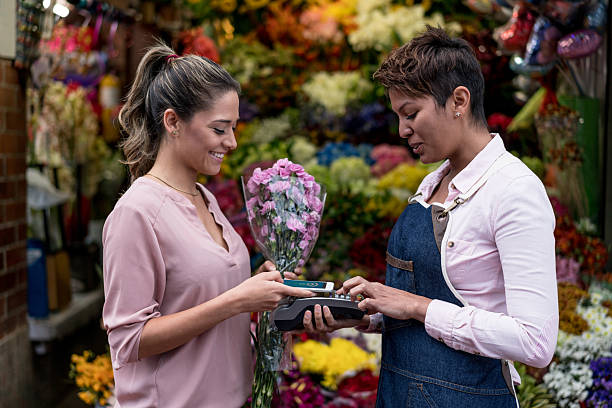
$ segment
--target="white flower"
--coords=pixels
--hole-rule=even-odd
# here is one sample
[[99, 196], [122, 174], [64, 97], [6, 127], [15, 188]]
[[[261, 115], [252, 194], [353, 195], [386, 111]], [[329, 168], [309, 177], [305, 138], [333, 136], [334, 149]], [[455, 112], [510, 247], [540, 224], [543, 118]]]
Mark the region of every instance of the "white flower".
[[579, 401], [586, 399], [588, 391], [592, 384], [592, 373], [588, 364], [574, 361], [559, 363], [553, 362], [548, 372], [543, 378], [546, 387], [556, 399], [560, 408], [568, 408], [579, 407]]
[[348, 103], [358, 100], [369, 93], [373, 88], [373, 84], [362, 76], [359, 72], [318, 72], [308, 81], [303, 86], [302, 90], [310, 99], [310, 100], [323, 106], [329, 111], [337, 115], [344, 115]]

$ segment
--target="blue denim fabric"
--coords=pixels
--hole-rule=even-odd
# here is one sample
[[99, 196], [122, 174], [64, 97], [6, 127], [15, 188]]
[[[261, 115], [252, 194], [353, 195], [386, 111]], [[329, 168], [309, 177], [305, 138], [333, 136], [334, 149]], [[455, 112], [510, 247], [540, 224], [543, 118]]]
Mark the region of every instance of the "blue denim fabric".
[[[502, 364], [499, 360], [471, 354], [453, 349], [428, 335], [422, 323], [416, 320], [398, 320], [384, 316], [381, 375], [379, 381], [377, 408], [411, 407], [417, 408], [516, 408], [516, 402], [505, 383], [502, 373]], [[413, 262], [413, 272], [387, 264], [386, 285], [433, 299], [438, 299], [462, 306], [446, 284], [442, 273], [440, 252], [435, 241], [431, 212], [433, 207], [425, 208], [417, 202], [407, 206], [392, 230], [388, 245], [388, 253], [398, 259]]]

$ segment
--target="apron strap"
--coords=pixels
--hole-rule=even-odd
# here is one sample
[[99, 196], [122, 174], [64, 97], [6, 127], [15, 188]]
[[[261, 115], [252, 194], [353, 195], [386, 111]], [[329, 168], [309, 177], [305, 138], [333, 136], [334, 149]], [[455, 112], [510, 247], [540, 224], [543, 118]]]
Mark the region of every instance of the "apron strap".
[[469, 190], [464, 193], [459, 195], [450, 205], [437, 215], [437, 218], [439, 222], [447, 216], [449, 212], [456, 208], [458, 206], [463, 204], [471, 198], [487, 181], [491, 175], [505, 165], [510, 164], [514, 157], [509, 152], [504, 152], [493, 162], [485, 172], [472, 186]]

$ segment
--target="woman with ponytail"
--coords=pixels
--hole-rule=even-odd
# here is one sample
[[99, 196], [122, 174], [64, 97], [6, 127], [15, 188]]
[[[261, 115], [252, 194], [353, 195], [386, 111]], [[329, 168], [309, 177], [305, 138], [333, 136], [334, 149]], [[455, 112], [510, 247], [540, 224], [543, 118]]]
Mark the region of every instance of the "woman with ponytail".
[[251, 361], [249, 327], [249, 312], [272, 310], [284, 296], [311, 296], [310, 292], [283, 285], [280, 273], [267, 261], [252, 278], [249, 255], [243, 242], [221, 211], [213, 194], [195, 180], [198, 174], [213, 175], [218, 173], [225, 154], [236, 148], [235, 128], [238, 120], [240, 86], [221, 66], [205, 58], [193, 55], [177, 56], [171, 48], [160, 44], [149, 49], [139, 64], [135, 79], [118, 118], [126, 136], [122, 146], [131, 175], [131, 186], [119, 200], [105, 223], [103, 232], [105, 300], [103, 318], [109, 341], [115, 380], [116, 407], [241, 407], [251, 391]]

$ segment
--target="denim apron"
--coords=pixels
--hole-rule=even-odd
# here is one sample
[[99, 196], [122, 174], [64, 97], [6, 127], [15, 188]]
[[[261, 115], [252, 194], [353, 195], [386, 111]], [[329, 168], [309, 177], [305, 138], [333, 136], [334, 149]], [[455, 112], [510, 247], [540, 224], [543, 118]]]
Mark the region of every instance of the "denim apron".
[[[383, 316], [382, 359], [376, 408], [517, 408], [517, 404], [507, 362], [453, 349], [445, 345], [441, 339], [434, 339], [425, 331], [424, 324], [414, 319], [399, 320]], [[469, 196], [459, 197], [446, 209], [433, 204], [428, 208], [411, 200], [393, 228], [388, 245], [387, 260], [386, 285], [433, 299], [437, 299], [461, 306], [466, 305], [449, 282], [442, 268], [441, 248], [452, 210], [466, 201], [485, 182], [481, 180]]]

